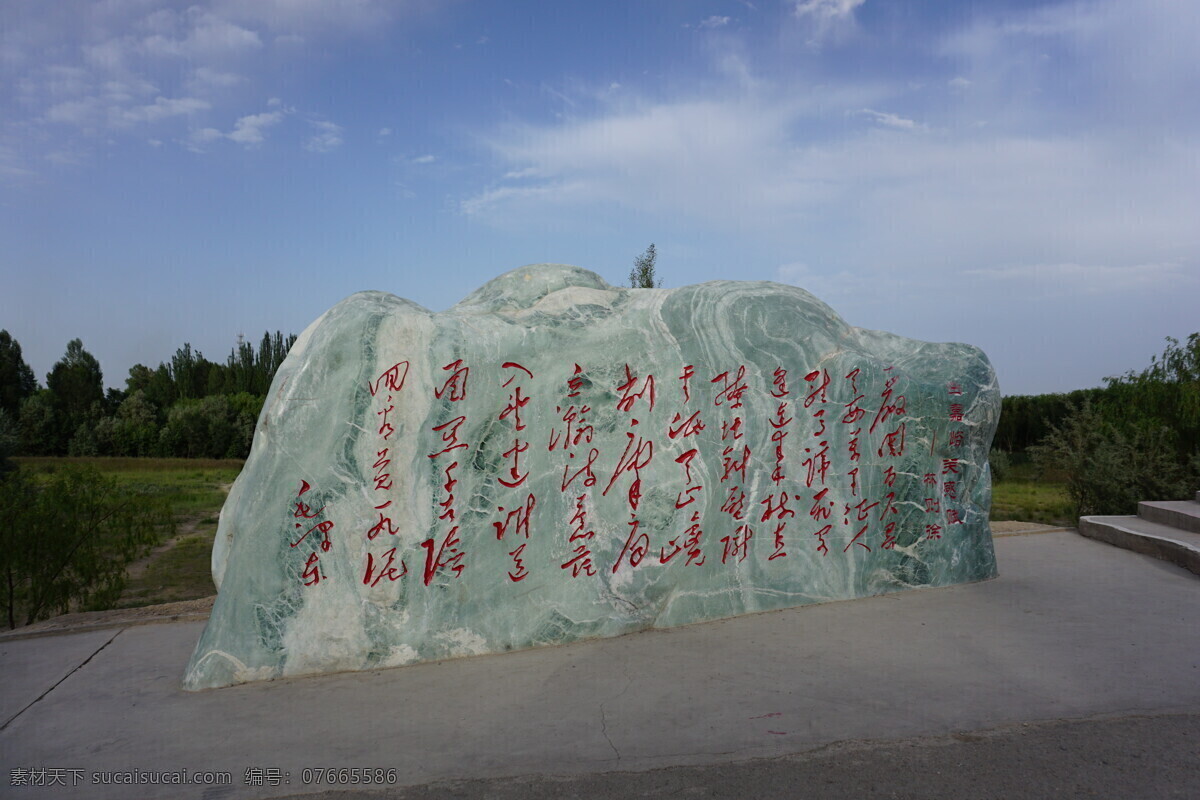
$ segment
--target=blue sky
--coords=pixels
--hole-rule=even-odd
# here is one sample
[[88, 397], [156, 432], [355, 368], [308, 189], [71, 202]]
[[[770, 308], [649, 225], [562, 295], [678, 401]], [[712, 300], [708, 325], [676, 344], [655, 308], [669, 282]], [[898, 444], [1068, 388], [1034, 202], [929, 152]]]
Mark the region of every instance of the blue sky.
[[1069, 391], [1148, 363], [1168, 335], [1183, 338], [1200, 325], [1200, 4], [1159, 0], [1071, 2], [913, 2], [876, 0], [515, 2], [320, 0], [98, 0], [8, 0], [0, 8], [0, 321], [16, 338], [40, 380], [76, 336], [100, 360], [108, 386], [122, 386], [133, 363], [158, 364], [185, 342], [222, 361], [241, 332], [256, 341], [266, 329], [297, 333], [336, 301], [360, 289], [383, 289], [440, 311], [507, 269], [539, 261], [577, 264], [623, 284], [634, 257], [654, 241], [667, 287], [715, 279], [773, 280], [804, 286], [854, 324], [928, 340], [970, 342], [990, 354], [1005, 394]]

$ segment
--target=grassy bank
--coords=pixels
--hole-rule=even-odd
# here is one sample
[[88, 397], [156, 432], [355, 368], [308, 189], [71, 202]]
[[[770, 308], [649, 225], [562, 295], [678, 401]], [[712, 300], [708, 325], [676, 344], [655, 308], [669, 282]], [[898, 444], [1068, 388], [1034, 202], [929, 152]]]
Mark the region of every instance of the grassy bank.
[[28, 457], [12, 459], [23, 468], [35, 472], [48, 472], [66, 464], [91, 466], [121, 484], [166, 500], [172, 510], [176, 526], [174, 537], [163, 536], [148, 556], [131, 565], [127, 584], [117, 607], [134, 607], [201, 598], [214, 594], [210, 562], [219, 513], [226, 497], [226, 489], [238, 476], [244, 462], [238, 460], [147, 458], [66, 458]]

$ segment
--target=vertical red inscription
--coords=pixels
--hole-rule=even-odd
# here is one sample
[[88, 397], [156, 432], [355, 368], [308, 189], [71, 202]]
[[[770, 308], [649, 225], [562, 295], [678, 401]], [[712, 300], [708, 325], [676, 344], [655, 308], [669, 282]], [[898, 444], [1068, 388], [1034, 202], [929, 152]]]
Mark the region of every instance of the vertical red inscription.
[[[641, 470], [645, 469], [652, 461], [655, 449], [653, 440], [629, 430], [626, 434], [628, 440], [624, 450], [602, 494], [607, 495], [621, 475], [631, 472], [632, 478], [626, 495], [631, 514], [631, 531], [622, 551], [613, 567], [614, 574], [626, 557], [631, 567], [637, 567], [648, 550], [648, 534], [638, 532], [640, 523], [636, 515], [642, 494]], [[643, 401], [647, 413], [652, 412], [656, 401], [655, 379], [652, 373], [640, 379], [626, 362], [625, 369], [625, 380], [617, 388], [619, 397], [616, 403], [617, 410], [629, 414], [629, 427], [634, 428], [640, 424], [640, 420], [632, 414], [637, 413], [636, 402]]]
[[[293, 523], [296, 529], [303, 528], [323, 514], [326, 506], [313, 510], [311, 506], [300, 498], [313, 487], [305, 480], [301, 480], [292, 518], [305, 521]], [[334, 523], [328, 519], [315, 522], [294, 542], [289, 543], [292, 548], [299, 546], [315, 530], [321, 538], [318, 548], [321, 552], [327, 552], [333, 547], [328, 533], [334, 528]], [[304, 586], [315, 586], [325, 577], [321, 572], [319, 566], [319, 555], [316, 548], [307, 557], [301, 578]]]
[[721, 424], [722, 458], [722, 473], [719, 482], [724, 483], [737, 476], [737, 483], [728, 487], [728, 496], [720, 510], [730, 516], [735, 526], [733, 532], [720, 539], [724, 546], [721, 560], [724, 565], [732, 559], [739, 563], [747, 557], [754, 531], [745, 520], [745, 510], [746, 498], [742, 488], [746, 482], [746, 469], [751, 457], [751, 449], [744, 441], [744, 418], [738, 410], [744, 407], [742, 400], [748, 388], [745, 376], [746, 368], [744, 364], [738, 366], [736, 370], [727, 370], [716, 375], [709, 381], [718, 387], [713, 403], [714, 407], [724, 407], [727, 413]]
[[[367, 541], [373, 541], [381, 534], [395, 536], [399, 530], [393, 523], [388, 510], [394, 502], [383, 495], [394, 487], [391, 473], [390, 440], [395, 431], [391, 416], [396, 407], [395, 403], [404, 387], [410, 366], [408, 360], [398, 362], [382, 372], [372, 381], [368, 382], [368, 389], [377, 406], [375, 413], [379, 420], [375, 455], [375, 459], [371, 465], [372, 490], [376, 503], [372, 506], [378, 515], [366, 532]], [[398, 580], [407, 573], [407, 567], [402, 558], [398, 569], [395, 565], [397, 548], [393, 547], [384, 554], [386, 561], [377, 562], [374, 555], [368, 551], [364, 572], [363, 583], [373, 588], [385, 579], [390, 582]]]
[[[828, 440], [823, 438], [826, 434], [825, 409], [823, 405], [828, 402], [829, 373], [825, 368], [811, 371], [805, 375], [808, 391], [803, 404], [805, 409], [812, 409], [809, 416], [819, 426], [813, 435], [819, 443], [804, 448], [805, 458], [801, 461], [805, 471], [805, 487], [813, 491], [809, 514], [815, 522], [821, 522], [830, 518], [835, 502], [826, 499], [829, 490], [825, 483], [830, 466]], [[823, 556], [829, 553], [826, 537], [830, 535], [833, 527], [830, 522], [813, 533], [818, 541], [817, 551]]]
[[[457, 579], [465, 569], [465, 554], [457, 521], [458, 508], [455, 490], [458, 483], [453, 472], [460, 467], [459, 457], [466, 458], [468, 454], [455, 452], [469, 449], [469, 443], [460, 441], [459, 432], [467, 421], [466, 415], [458, 415], [439, 425], [432, 426], [431, 430], [438, 435], [442, 448], [427, 455], [442, 470], [441, 499], [438, 503], [439, 508], [438, 521], [445, 524], [446, 530], [438, 537], [432, 537], [422, 542], [421, 547], [425, 551], [422, 578], [423, 585], [428, 586], [440, 570], [446, 570]], [[462, 359], [457, 359], [443, 366], [442, 371], [448, 374], [440, 388], [434, 390], [434, 398], [452, 406], [468, 397], [470, 369]]]
[[[960, 479], [960, 469], [963, 465], [958, 457], [943, 460], [942, 496], [947, 502], [946, 514], [946, 525], [963, 524], [962, 508], [951, 506], [950, 502], [958, 500], [957, 486]], [[966, 423], [964, 404], [959, 399], [963, 394], [961, 386], [956, 382], [948, 382], [947, 389], [950, 423], [957, 423], [961, 425]], [[961, 448], [965, 442], [966, 434], [962, 428], [955, 428], [950, 430], [948, 439], [949, 447], [956, 449]]]
[[[668, 541], [666, 545], [660, 548], [659, 559], [661, 564], [668, 564], [679, 554], [686, 551], [687, 555], [684, 565], [702, 566], [705, 560], [701, 543], [704, 532], [700, 523], [702, 516], [700, 511], [693, 509], [685, 530]], [[698, 454], [698, 448], [692, 446], [674, 459], [684, 474], [684, 487], [677, 495], [674, 508], [679, 509], [691, 505], [701, 498], [704, 487], [692, 470], [692, 462]], [[679, 438], [687, 439], [696, 436], [705, 429], [699, 408], [685, 418], [682, 412], [677, 412], [668, 426], [668, 438], [672, 440]], [[696, 374], [693, 365], [686, 365], [681, 374], [683, 403], [686, 407], [690, 402], [689, 380]]]
[[[883, 465], [883, 485], [889, 490], [877, 504], [880, 508], [878, 519], [883, 525], [882, 541], [879, 546], [881, 550], [894, 550], [897, 544], [896, 531], [897, 522], [891, 518], [897, 515], [895, 483], [898, 475], [893, 464]], [[899, 376], [888, 374], [893, 372], [895, 366], [887, 366], [883, 371], [887, 377], [880, 398], [880, 406], [869, 429], [873, 433], [878, 425], [886, 423], [892, 415], [902, 417], [906, 412], [906, 400], [903, 395], [895, 396], [895, 386]], [[906, 423], [901, 421], [894, 430], [883, 433], [881, 445], [876, 451], [879, 457], [896, 458], [903, 454], [905, 445]], [[856, 538], [850, 544], [859, 546], [863, 541]]]
[[841, 423], [851, 427], [848, 447], [849, 461], [852, 466], [846, 475], [850, 480], [851, 495], [855, 497], [859, 496], [859, 476], [860, 472], [858, 463], [861, 458], [859, 437], [862, 432], [860, 421], [868, 413], [859, 406], [865, 396], [858, 392], [857, 379], [860, 374], [860, 369], [856, 367], [843, 377], [850, 383], [853, 399], [849, 402], [844, 404], [845, 412], [841, 419]]
[[569, 523], [570, 531], [568, 543], [571, 553], [569, 558], [560, 565], [560, 569], [570, 569], [571, 578], [596, 575], [591, 548], [595, 533], [589, 529], [587, 518], [588, 492], [597, 481], [593, 468], [600, 451], [591, 446], [583, 465], [573, 467], [572, 460], [576, 458], [575, 449], [582, 444], [591, 444], [593, 440], [593, 427], [587, 423], [587, 416], [591, 411], [591, 407], [578, 399], [586, 379], [580, 364], [574, 364], [574, 371], [567, 381], [567, 392], [563, 403], [555, 408], [565, 426], [561, 432], [551, 429], [547, 450], [552, 452], [557, 449], [566, 454], [560, 491], [564, 493], [582, 476], [580, 484], [574, 491], [581, 492], [574, 496], [574, 509]]
[[[510, 420], [515, 433], [512, 445], [502, 454], [510, 461], [506, 477], [498, 478], [501, 485], [510, 489], [522, 486], [528, 480], [528, 472], [521, 472], [521, 455], [529, 450], [529, 442], [520, 438], [520, 434], [527, 426], [522, 417], [522, 412], [531, 399], [524, 392], [523, 380], [534, 378], [534, 374], [526, 367], [514, 360], [502, 363], [501, 369], [507, 372], [508, 378], [502, 385], [502, 389], [511, 387], [506, 405], [497, 418], [499, 421]], [[537, 504], [537, 497], [530, 491], [522, 504], [510, 510], [502, 506], [497, 506], [498, 513], [504, 516], [502, 521], [492, 523], [498, 540], [503, 540], [511, 528], [513, 536], [522, 536], [526, 540], [507, 554], [513, 559], [513, 568], [507, 573], [511, 582], [519, 582], [529, 575], [524, 556], [530, 533], [530, 517]]]

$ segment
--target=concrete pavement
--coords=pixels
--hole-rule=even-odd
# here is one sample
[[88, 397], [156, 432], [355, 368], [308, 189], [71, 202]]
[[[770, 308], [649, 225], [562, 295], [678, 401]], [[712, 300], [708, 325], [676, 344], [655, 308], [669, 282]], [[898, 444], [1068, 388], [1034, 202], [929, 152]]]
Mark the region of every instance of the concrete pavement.
[[[880, 753], [922, 742], [973, 743], [962, 736], [983, 736], [1008, 747], [1004, 732], [1032, 723], [1037, 731], [1058, 730], [1059, 738], [1092, 729], [1100, 740], [1120, 729], [1153, 731], [1180, 742], [1180, 780], [1200, 789], [1195, 736], [1200, 705], [1200, 580], [1178, 567], [1066, 532], [997, 538], [1000, 577], [994, 581], [795, 609], [560, 647], [387, 670], [254, 684], [193, 694], [179, 689], [183, 668], [202, 627], [196, 623], [161, 624], [0, 643], [4, 726], [0, 733], [0, 795], [19, 797], [279, 797], [345, 788], [305, 780], [305, 768], [394, 768], [398, 787], [413, 787], [448, 781], [477, 781], [443, 795], [410, 788], [394, 796], [503, 796], [502, 788], [559, 780], [561, 788], [622, 780], [618, 773], [674, 768], [682, 776], [737, 774], [749, 759], [773, 759], [757, 775], [790, 763], [794, 779], [834, 743], [867, 742]], [[107, 771], [229, 771], [229, 786], [102, 785], [90, 782]], [[13, 770], [66, 769], [67, 787], [10, 786]], [[280, 777], [279, 785], [246, 786], [247, 769], [251, 779]]]

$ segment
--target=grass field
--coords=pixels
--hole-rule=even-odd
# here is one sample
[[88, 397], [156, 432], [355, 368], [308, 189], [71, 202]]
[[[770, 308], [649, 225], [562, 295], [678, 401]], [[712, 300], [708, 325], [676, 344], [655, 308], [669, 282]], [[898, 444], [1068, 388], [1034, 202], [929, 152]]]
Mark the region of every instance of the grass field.
[[1067, 493], [1063, 477], [1058, 475], [1042, 476], [1032, 463], [1026, 461], [1010, 466], [1006, 480], [993, 483], [992, 504], [990, 519], [995, 521], [1009, 520], [1073, 526], [1077, 523], [1073, 505]]
[[1070, 526], [1074, 526], [1077, 521], [1071, 501], [1062, 484], [1027, 481], [1006, 481], [993, 485], [991, 520], [1011, 520]]

